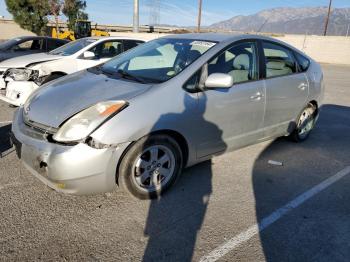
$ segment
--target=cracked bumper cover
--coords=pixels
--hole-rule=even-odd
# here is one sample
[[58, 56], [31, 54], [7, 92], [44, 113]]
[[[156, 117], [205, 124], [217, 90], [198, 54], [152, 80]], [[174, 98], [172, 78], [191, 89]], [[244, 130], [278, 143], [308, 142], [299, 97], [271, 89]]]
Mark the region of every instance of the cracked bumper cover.
[[9, 81], [5, 86], [6, 90], [5, 94], [0, 94], [0, 99], [6, 102], [16, 106], [20, 106], [24, 104], [27, 99], [34, 90], [38, 88], [38, 85], [36, 84], [32, 81]]
[[48, 186], [60, 192], [80, 195], [87, 194], [91, 194], [110, 191], [114, 189], [116, 185], [116, 172], [117, 164], [123, 152], [130, 143], [129, 142], [120, 144], [116, 147], [112, 147], [104, 149], [95, 149], [83, 143], [71, 146], [57, 144], [48, 142], [44, 137], [40, 138], [31, 127], [24, 124], [22, 116], [22, 109], [20, 108], [15, 114], [12, 126], [12, 132], [15, 139], [20, 145], [15, 147], [21, 152], [18, 152], [22, 162], [30, 172]]

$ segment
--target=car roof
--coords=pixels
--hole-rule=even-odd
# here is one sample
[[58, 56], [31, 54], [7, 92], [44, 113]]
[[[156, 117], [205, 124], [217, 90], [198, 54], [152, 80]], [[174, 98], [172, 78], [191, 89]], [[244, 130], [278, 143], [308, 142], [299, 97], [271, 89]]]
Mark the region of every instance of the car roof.
[[91, 37], [86, 37], [87, 39], [102, 40], [109, 39], [124, 40], [122, 39], [129, 40], [146, 41], [148, 41], [140, 37], [121, 36], [93, 36]]
[[12, 39], [28, 40], [43, 39], [50, 39], [59, 41], [68, 42], [70, 41], [66, 39], [61, 39], [45, 36], [18, 36], [20, 37], [15, 37]]
[[211, 41], [221, 43], [228, 43], [241, 40], [247, 40], [251, 39], [254, 40], [256, 39], [270, 41], [281, 45], [289, 48], [299, 53], [301, 52], [293, 46], [287, 43], [275, 38], [264, 35], [258, 34], [250, 34], [218, 33], [191, 33], [187, 34], [180, 34], [168, 35], [161, 38], [183, 39], [190, 39], [204, 41]]
[[189, 39], [207, 41], [221, 42], [232, 41], [240, 40], [245, 39], [257, 39], [268, 40], [272, 41], [279, 42], [279, 41], [273, 38], [261, 35], [253, 34], [249, 34], [217, 33], [189, 33], [187, 34], [177, 34], [164, 36], [163, 38], [184, 39]]

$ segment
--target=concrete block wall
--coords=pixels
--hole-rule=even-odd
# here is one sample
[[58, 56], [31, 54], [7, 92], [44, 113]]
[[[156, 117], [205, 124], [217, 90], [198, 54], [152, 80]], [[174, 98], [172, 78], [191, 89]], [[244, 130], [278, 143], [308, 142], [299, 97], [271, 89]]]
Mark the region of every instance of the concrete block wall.
[[[334, 36], [316, 36], [312, 35], [308, 36], [300, 35], [286, 35], [275, 37], [278, 39], [290, 44], [303, 51], [317, 61], [323, 63], [350, 65], [350, 37]], [[4, 20], [0, 19], [0, 41], [24, 35], [34, 35], [30, 32], [22, 29], [15, 23], [11, 20]], [[139, 37], [146, 40], [150, 40], [156, 38], [167, 35], [166, 34], [154, 33], [140, 33], [136, 35], [132, 33], [124, 32], [110, 32], [111, 35]]]
[[350, 65], [350, 37], [334, 36], [317, 36], [313, 35], [309, 36], [297, 35], [286, 35], [282, 37], [275, 37], [280, 40], [286, 42], [295, 47], [303, 51], [318, 62], [323, 63], [337, 64]]
[[20, 36], [29, 35], [35, 35], [35, 34], [29, 31], [23, 29], [17, 24], [14, 21], [10, 20], [0, 19], [0, 41], [3, 40], [5, 40], [13, 38]]

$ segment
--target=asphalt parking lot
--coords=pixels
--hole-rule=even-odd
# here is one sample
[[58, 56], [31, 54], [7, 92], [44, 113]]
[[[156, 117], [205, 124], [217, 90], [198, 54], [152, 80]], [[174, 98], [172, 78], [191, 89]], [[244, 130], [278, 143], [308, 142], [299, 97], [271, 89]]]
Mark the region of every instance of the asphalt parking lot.
[[[48, 188], [29, 173], [20, 163], [14, 152], [0, 158], [0, 260], [91, 261], [212, 261], [216, 259], [220, 261], [349, 261], [350, 255], [350, 137], [350, 67], [330, 65], [323, 65], [327, 87], [324, 104], [317, 126], [307, 141], [299, 144], [291, 142], [284, 138], [259, 144], [217, 157], [212, 160], [187, 169], [174, 187], [161, 200], [149, 201], [140, 201], [119, 190], [111, 193], [92, 196], [71, 196], [59, 194]], [[9, 146], [7, 134], [14, 109], [0, 102], [0, 152], [8, 152]], [[283, 166], [268, 165], [268, 160], [281, 161]]]

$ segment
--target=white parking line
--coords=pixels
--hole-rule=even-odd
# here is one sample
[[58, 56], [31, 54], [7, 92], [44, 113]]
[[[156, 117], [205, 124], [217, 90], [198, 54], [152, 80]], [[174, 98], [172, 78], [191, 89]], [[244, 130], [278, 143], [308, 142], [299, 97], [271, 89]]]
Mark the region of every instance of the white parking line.
[[253, 225], [243, 232], [235, 236], [215, 249], [207, 255], [200, 259], [201, 262], [209, 262], [215, 261], [222, 257], [232, 250], [233, 250], [243, 243], [247, 241], [269, 226], [275, 222], [280, 219], [293, 209], [298, 207], [306, 201], [330, 186], [331, 185], [350, 173], [350, 166], [347, 167], [312, 188], [304, 193], [300, 195], [282, 207], [278, 209], [268, 216], [261, 220], [261, 222]]

